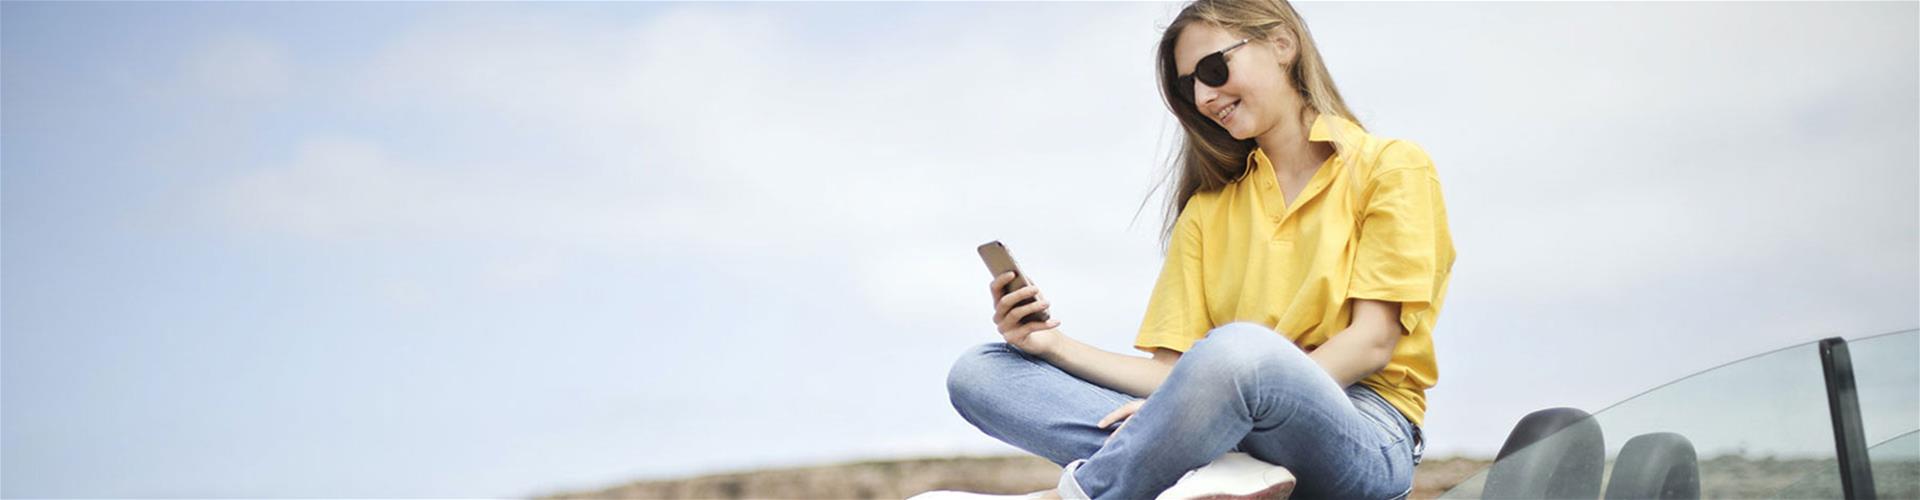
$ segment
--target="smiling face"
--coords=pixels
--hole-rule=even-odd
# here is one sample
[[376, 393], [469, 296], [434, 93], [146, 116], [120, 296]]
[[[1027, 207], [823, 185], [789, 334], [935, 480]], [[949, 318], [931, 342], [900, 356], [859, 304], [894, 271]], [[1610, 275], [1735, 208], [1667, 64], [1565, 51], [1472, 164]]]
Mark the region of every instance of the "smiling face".
[[[1293, 44], [1283, 36], [1270, 40], [1256, 39], [1226, 54], [1229, 79], [1218, 88], [1209, 86], [1195, 78], [1190, 89], [1174, 89], [1180, 92], [1191, 92], [1193, 104], [1201, 114], [1224, 128], [1236, 139], [1245, 139], [1261, 135], [1275, 126], [1283, 116], [1293, 116], [1290, 110], [1300, 110], [1301, 102], [1286, 74], [1281, 70], [1280, 61], [1291, 61], [1293, 57]], [[1177, 75], [1191, 75], [1199, 60], [1245, 38], [1205, 22], [1195, 22], [1184, 27], [1179, 34], [1174, 47], [1174, 67]]]

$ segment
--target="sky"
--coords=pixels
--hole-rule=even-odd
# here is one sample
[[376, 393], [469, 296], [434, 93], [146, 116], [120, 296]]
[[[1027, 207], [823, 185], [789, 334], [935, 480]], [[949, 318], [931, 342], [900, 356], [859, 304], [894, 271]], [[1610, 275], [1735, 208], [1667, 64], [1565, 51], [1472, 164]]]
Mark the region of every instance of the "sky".
[[[1002, 240], [1045, 290], [1066, 335], [1128, 355], [1161, 261], [1158, 208], [1178, 126], [1155, 93], [1151, 52], [1176, 3], [3, 3], [0, 7], [0, 493], [6, 497], [301, 497], [522, 496], [690, 474], [873, 458], [1020, 453], [966, 425], [944, 395], [946, 370], [966, 347], [997, 340], [977, 244]], [[1428, 393], [1428, 456], [1492, 455], [1522, 414], [1555, 405], [1595, 410], [1715, 365], [1832, 336], [1858, 338], [1920, 325], [1920, 3], [1298, 3], [1344, 99], [1374, 135], [1417, 141], [1436, 161], [1458, 257], [1434, 337], [1440, 383]], [[1882, 441], [1917, 425], [1910, 392], [1863, 406], [1887, 409], [1867, 438]], [[1863, 374], [1897, 390], [1915, 386], [1912, 370]], [[1880, 366], [1910, 365], [1920, 352], [1876, 350]]]

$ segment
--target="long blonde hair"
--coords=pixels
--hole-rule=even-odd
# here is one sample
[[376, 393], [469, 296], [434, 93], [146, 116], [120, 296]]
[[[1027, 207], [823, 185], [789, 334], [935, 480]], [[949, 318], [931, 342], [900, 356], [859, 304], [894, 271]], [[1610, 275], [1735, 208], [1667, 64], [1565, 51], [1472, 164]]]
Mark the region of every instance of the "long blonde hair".
[[[1239, 36], [1264, 41], [1281, 32], [1289, 33], [1296, 42], [1296, 64], [1279, 63], [1304, 103], [1301, 120], [1309, 108], [1323, 115], [1339, 116], [1359, 124], [1342, 99], [1305, 24], [1286, 0], [1197, 0], [1186, 6], [1165, 29], [1156, 54], [1158, 85], [1164, 102], [1178, 119], [1185, 132], [1168, 173], [1177, 175], [1177, 183], [1168, 197], [1161, 237], [1164, 248], [1179, 216], [1194, 193], [1218, 191], [1246, 174], [1248, 156], [1257, 145], [1254, 139], [1239, 140], [1176, 94], [1192, 89], [1176, 89], [1175, 44], [1183, 29], [1195, 22], [1209, 23]], [[1341, 127], [1329, 126], [1337, 153], [1351, 173], [1356, 156], [1342, 135]], [[1308, 123], [1302, 123], [1302, 130], [1307, 130]]]

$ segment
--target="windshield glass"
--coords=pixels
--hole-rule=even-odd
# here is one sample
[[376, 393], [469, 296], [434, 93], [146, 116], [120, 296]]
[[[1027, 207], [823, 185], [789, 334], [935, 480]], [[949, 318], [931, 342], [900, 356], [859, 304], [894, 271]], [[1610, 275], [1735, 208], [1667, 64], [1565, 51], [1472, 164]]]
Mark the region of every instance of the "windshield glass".
[[[1715, 367], [1650, 390], [1594, 413], [1589, 430], [1560, 432], [1506, 456], [1447, 491], [1441, 498], [1482, 498], [1489, 474], [1497, 469], [1518, 470], [1514, 463], [1554, 462], [1573, 449], [1591, 448], [1591, 428], [1597, 427], [1605, 455], [1596, 482], [1591, 474], [1573, 474], [1553, 481], [1581, 481], [1593, 492], [1603, 491], [1615, 474], [1614, 465], [1629, 441], [1647, 435], [1641, 447], [1659, 441], [1670, 451], [1676, 441], [1690, 444], [1697, 461], [1700, 497], [1793, 497], [1836, 498], [1842, 496], [1834, 436], [1818, 342], [1808, 342]], [[1911, 497], [1916, 449], [1913, 432], [1920, 423], [1920, 370], [1913, 359], [1920, 350], [1920, 332], [1909, 330], [1849, 341], [1866, 440], [1877, 452], [1870, 460], [1877, 476], [1885, 468], [1888, 480], [1875, 482], [1882, 497]]]

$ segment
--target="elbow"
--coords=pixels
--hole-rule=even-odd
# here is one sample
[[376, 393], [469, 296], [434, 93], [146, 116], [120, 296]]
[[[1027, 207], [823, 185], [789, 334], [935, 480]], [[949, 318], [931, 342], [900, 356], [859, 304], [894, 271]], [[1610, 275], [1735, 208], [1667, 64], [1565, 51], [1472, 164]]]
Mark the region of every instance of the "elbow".
[[1382, 370], [1390, 363], [1393, 351], [1391, 345], [1371, 344], [1360, 349], [1349, 358], [1354, 368], [1361, 370], [1362, 377], [1369, 376]]
[[1170, 371], [1184, 353], [1163, 347], [1162, 347], [1156, 349], [1153, 354], [1152, 360], [1166, 369]]
[[1396, 302], [1389, 302], [1363, 299], [1356, 301], [1352, 329], [1363, 336], [1366, 354], [1366, 360], [1374, 372], [1384, 368], [1390, 361], [1399, 341], [1408, 334], [1400, 320], [1401, 304]]
[[1391, 361], [1393, 353], [1393, 347], [1389, 346], [1379, 350], [1375, 354], [1372, 366], [1372, 373], [1377, 373], [1387, 367]]
[[1407, 336], [1407, 332], [1395, 314], [1395, 318], [1380, 323], [1376, 328], [1378, 332], [1375, 336], [1375, 356], [1380, 367], [1384, 368], [1391, 359], [1401, 339]]
[[1396, 324], [1387, 328], [1386, 332], [1380, 336], [1381, 340], [1374, 343], [1368, 351], [1368, 360], [1372, 369], [1370, 373], [1384, 369], [1391, 361], [1398, 344], [1398, 340], [1404, 335]]

